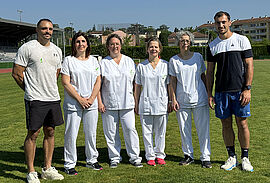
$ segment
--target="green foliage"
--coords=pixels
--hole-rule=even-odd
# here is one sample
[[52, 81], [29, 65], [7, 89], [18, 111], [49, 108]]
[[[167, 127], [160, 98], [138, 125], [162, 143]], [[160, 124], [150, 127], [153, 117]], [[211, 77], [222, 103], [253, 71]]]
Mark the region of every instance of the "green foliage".
[[159, 36], [159, 39], [163, 46], [168, 46], [168, 38], [170, 34], [170, 32], [166, 30], [165, 30], [161, 31], [161, 32]]
[[91, 46], [91, 55], [99, 55], [103, 57], [103, 58], [107, 56], [108, 54], [107, 49], [105, 45], [100, 45], [96, 46]]
[[126, 55], [132, 58], [142, 59], [146, 59], [146, 51], [145, 47], [137, 46], [131, 46], [127, 47], [123, 47], [121, 52]]
[[180, 28], [180, 30], [188, 31], [193, 32], [197, 31], [195, 30], [197, 29], [192, 27], [192, 26], [190, 27]]
[[132, 41], [132, 36], [131, 35], [127, 35], [127, 36], [123, 38], [123, 46], [129, 46], [129, 45]]
[[[141, 59], [145, 59], [147, 54], [146, 55], [146, 51], [145, 46], [123, 46], [122, 49], [122, 53], [132, 58]], [[253, 55], [254, 53], [254, 59], [258, 59], [267, 58], [270, 56], [270, 45], [252, 45]], [[163, 50], [161, 54], [161, 57], [166, 60], [168, 60], [173, 56], [179, 53], [179, 47], [169, 46], [163, 46]], [[98, 45], [96, 46], [91, 46], [91, 54], [98, 55], [104, 57], [108, 55], [107, 49], [106, 49], [105, 45]], [[202, 54], [203, 58], [205, 58], [206, 48], [205, 46], [192, 46], [190, 51], [198, 52]], [[66, 56], [71, 54], [71, 46], [67, 45], [66, 48]]]
[[[192, 131], [195, 163], [188, 166], [179, 166], [179, 162], [184, 157], [181, 148], [181, 141], [178, 124], [175, 113], [171, 113], [169, 116], [166, 135], [166, 166], [159, 166], [153, 167], [146, 164], [145, 154], [140, 121], [139, 116], [136, 116], [136, 127], [140, 140], [140, 154], [143, 159], [144, 168], [136, 168], [129, 164], [122, 132], [120, 124], [120, 134], [122, 145], [122, 149], [121, 153], [123, 160], [117, 169], [110, 169], [109, 164], [107, 147], [103, 132], [101, 116], [99, 116], [97, 131], [97, 148], [99, 152], [99, 161], [105, 170], [99, 171], [95, 171], [85, 167], [85, 144], [83, 132], [83, 124], [81, 124], [77, 140], [78, 161], [76, 167], [79, 173], [77, 176], [69, 176], [64, 173], [63, 165], [64, 161], [63, 155], [64, 137], [64, 125], [56, 127], [55, 136], [55, 148], [53, 160], [53, 164], [65, 178], [63, 181], [49, 181], [41, 180], [41, 182], [86, 183], [137, 183], [150, 182], [157, 183], [186, 182], [197, 183], [237, 182], [241, 183], [252, 182], [261, 183], [270, 182], [269, 163], [270, 156], [269, 151], [270, 147], [269, 140], [270, 136], [269, 131], [269, 124], [270, 118], [268, 105], [270, 102], [269, 94], [270, 86], [270, 66], [269, 61], [254, 61], [254, 69], [255, 76], [253, 81], [251, 110], [252, 116], [248, 119], [249, 128], [251, 135], [250, 145], [251, 145], [249, 156], [254, 169], [254, 173], [243, 172], [239, 166], [231, 171], [227, 172], [220, 169], [220, 165], [226, 160], [227, 155], [222, 136], [221, 122], [215, 116], [211, 109], [210, 114], [211, 158], [213, 169], [202, 169], [200, 163], [200, 150], [197, 133], [193, 122]], [[26, 168], [23, 147], [24, 139], [27, 133], [25, 126], [25, 114], [23, 98], [24, 93], [17, 85], [12, 78], [10, 72], [6, 74], [0, 74], [0, 109], [1, 113], [0, 124], [0, 132], [1, 136], [0, 141], [0, 183], [24, 183], [26, 180]], [[41, 174], [41, 167], [43, 163], [43, 152], [42, 147], [43, 135], [42, 130], [38, 137], [35, 164], [36, 171]], [[237, 139], [237, 127], [235, 121], [232, 126], [235, 130], [236, 152], [241, 163], [240, 156], [241, 154], [240, 145]], [[59, 81], [59, 90], [63, 103], [63, 88]]]
[[268, 45], [252, 45], [252, 49], [254, 57], [254, 59], [257, 59], [262, 58], [266, 56], [270, 56], [270, 45], [266, 46]]

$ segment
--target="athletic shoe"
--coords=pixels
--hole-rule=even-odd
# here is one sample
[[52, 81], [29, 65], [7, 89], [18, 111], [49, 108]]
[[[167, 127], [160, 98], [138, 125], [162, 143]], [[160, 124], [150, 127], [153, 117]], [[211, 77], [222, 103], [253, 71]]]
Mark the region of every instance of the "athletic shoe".
[[27, 174], [27, 182], [30, 183], [40, 183], [40, 181], [39, 181], [37, 172], [31, 172]]
[[135, 162], [131, 163], [132, 165], [138, 168], [144, 167], [142, 166], [144, 165], [140, 162]]
[[248, 158], [247, 157], [243, 157], [245, 158], [242, 158], [242, 170], [252, 172], [254, 171], [253, 167], [250, 162]]
[[117, 168], [118, 167], [118, 163], [116, 162], [111, 162], [110, 164], [110, 168]]
[[155, 160], [151, 160], [147, 161], [147, 164], [151, 166], [156, 166]]
[[88, 162], [86, 165], [86, 167], [91, 168], [94, 170], [102, 170], [103, 168], [98, 162], [94, 163], [92, 163]]
[[69, 175], [76, 175], [79, 173], [74, 169], [76, 168], [71, 168], [69, 169], [65, 169], [65, 173], [67, 173]]
[[221, 169], [223, 169], [227, 171], [229, 171], [236, 167], [238, 163], [237, 164], [237, 159], [236, 155], [232, 157], [230, 156], [227, 161], [226, 161], [224, 165], [221, 166]]
[[43, 167], [42, 170], [41, 178], [43, 179], [54, 180], [62, 180], [64, 179], [63, 175], [59, 174], [57, 170], [56, 171], [55, 167], [51, 167], [49, 168], [46, 170], [45, 171]]
[[184, 155], [184, 160], [180, 161], [179, 165], [188, 165], [194, 162], [194, 161], [190, 156], [186, 155]]
[[202, 168], [212, 168], [211, 162], [209, 161], [202, 161]]
[[160, 165], [165, 165], [167, 163], [163, 160], [165, 159], [160, 158], [156, 158], [157, 163]]

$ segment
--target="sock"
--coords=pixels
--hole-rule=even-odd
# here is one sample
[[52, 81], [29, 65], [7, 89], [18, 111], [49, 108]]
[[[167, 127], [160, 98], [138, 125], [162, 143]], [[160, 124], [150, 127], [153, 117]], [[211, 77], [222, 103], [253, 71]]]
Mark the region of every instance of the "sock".
[[246, 148], [241, 148], [241, 153], [242, 151], [241, 158], [247, 157], [245, 158], [248, 158], [248, 150], [250, 149]]
[[233, 146], [226, 146], [227, 152], [228, 150], [228, 155], [231, 157], [235, 156], [235, 147]]

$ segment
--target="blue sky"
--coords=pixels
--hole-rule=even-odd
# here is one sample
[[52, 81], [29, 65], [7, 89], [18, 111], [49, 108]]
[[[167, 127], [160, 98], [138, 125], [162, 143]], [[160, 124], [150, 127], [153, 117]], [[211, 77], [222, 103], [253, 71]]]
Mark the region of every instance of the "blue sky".
[[270, 0], [229, 0], [225, 1], [209, 0], [184, 0], [136, 0], [132, 1], [126, 0], [94, 0], [80, 0], [76, 1], [66, 0], [65, 1], [59, 0], [6, 0], [5, 3], [1, 3], [0, 10], [0, 17], [6, 19], [19, 20], [19, 14], [16, 10], [22, 10], [22, 21], [35, 24], [41, 18], [47, 18], [52, 19], [53, 23], [57, 23], [62, 28], [69, 26], [71, 21], [75, 30], [79, 30], [86, 31], [94, 25], [100, 24], [123, 23], [138, 23], [143, 24], [146, 26], [153, 26], [156, 28], [163, 24], [165, 24], [170, 27], [170, 30], [174, 30], [175, 27], [182, 28], [191, 26], [194, 27], [213, 20], [213, 17], [216, 12], [221, 10], [229, 12], [231, 15], [232, 19], [247, 19], [253, 17], [266, 16], [264, 15], [270, 16]]

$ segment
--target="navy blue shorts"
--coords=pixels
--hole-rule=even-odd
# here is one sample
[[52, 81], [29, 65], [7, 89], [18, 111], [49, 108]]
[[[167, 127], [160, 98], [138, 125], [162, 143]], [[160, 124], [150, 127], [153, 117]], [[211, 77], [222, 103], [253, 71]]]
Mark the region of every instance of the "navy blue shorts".
[[216, 117], [217, 117], [221, 119], [225, 119], [233, 115], [233, 114], [238, 117], [247, 117], [251, 116], [250, 109], [250, 102], [248, 105], [244, 106], [241, 105], [241, 101], [239, 100], [241, 92], [219, 92], [215, 93], [215, 104], [216, 102], [215, 111]]
[[43, 126], [53, 127], [58, 126], [64, 123], [60, 104], [60, 100], [58, 101], [45, 101], [47, 102], [41, 101], [36, 101], [38, 100], [31, 101], [25, 100], [26, 120], [26, 125], [28, 130], [37, 130], [41, 128]]

